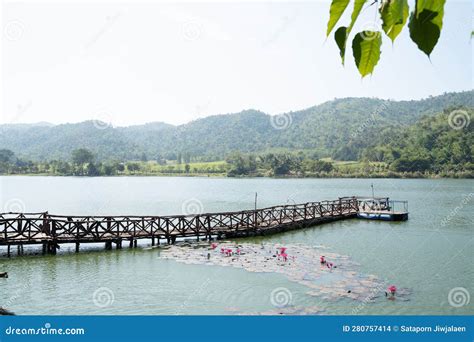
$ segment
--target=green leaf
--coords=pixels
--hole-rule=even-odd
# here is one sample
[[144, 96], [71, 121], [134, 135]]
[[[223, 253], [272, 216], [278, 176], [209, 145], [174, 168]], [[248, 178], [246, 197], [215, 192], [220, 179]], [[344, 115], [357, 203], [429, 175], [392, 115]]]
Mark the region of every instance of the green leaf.
[[432, 22], [440, 28], [440, 31], [442, 27], [442, 23], [444, 12], [444, 7], [446, 0], [417, 0], [416, 3], [416, 9], [415, 9], [418, 16], [424, 11], [422, 10], [428, 10], [434, 12], [442, 14], [440, 15], [432, 18]]
[[407, 20], [409, 11], [408, 0], [388, 0], [383, 3], [380, 9], [380, 12], [382, 20], [382, 28], [386, 34], [393, 42], [402, 30]]
[[355, 0], [353, 11], [351, 17], [351, 22], [347, 30], [347, 35], [349, 35], [356, 21], [362, 10], [363, 6], [367, 1], [368, 0]]
[[350, 1], [351, 0], [333, 0], [330, 7], [330, 16], [327, 27], [327, 35], [328, 37], [330, 33], [337, 23], [347, 7]]
[[[356, 21], [362, 10], [363, 6], [368, 0], [355, 0], [353, 11], [351, 17], [351, 21], [349, 27], [339, 27], [335, 34], [335, 39], [340, 51], [340, 53], [342, 60], [343, 65], [345, 61], [345, 54], [347, 39]], [[345, 37], [341, 36], [344, 31], [345, 33]]]
[[372, 73], [380, 58], [382, 41], [381, 32], [377, 31], [364, 31], [358, 33], [354, 38], [352, 43], [353, 53], [356, 65], [362, 77]]
[[347, 32], [346, 34], [347, 27], [341, 26], [336, 31], [334, 35], [335, 40], [337, 45], [338, 46], [340, 51], [340, 55], [342, 59], [342, 63], [344, 66], [345, 56], [345, 51], [347, 36]]
[[411, 40], [417, 44], [418, 48], [430, 56], [439, 39], [443, 22], [445, 0], [417, 0], [415, 11], [411, 13], [409, 27]]

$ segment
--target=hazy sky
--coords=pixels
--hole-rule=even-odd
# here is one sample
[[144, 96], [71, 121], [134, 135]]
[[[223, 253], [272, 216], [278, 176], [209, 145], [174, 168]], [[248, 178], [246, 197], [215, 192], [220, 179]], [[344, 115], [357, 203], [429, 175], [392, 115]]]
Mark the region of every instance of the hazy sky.
[[[335, 98], [364, 96], [397, 99], [417, 99], [446, 92], [471, 89], [473, 76], [472, 62], [473, 42], [470, 38], [472, 14], [472, 2], [449, 0], [445, 8], [444, 26], [441, 37], [430, 60], [410, 41], [406, 26], [394, 45], [384, 37], [381, 59], [373, 76], [361, 80], [349, 49], [345, 68], [341, 64], [338, 52], [332, 36], [326, 41], [325, 34], [329, 10], [329, 1], [290, 3], [283, 2], [183, 3], [170, 4], [132, 1], [124, 3], [83, 1], [79, 2], [43, 3], [39, 2], [2, 2], [2, 123], [49, 121], [53, 123], [76, 122], [91, 119], [99, 119], [121, 125], [158, 121], [179, 124], [207, 115], [236, 112], [251, 108], [274, 114], [301, 109]], [[373, 26], [376, 7], [368, 7], [363, 13], [354, 32]], [[347, 14], [340, 22], [347, 24], [350, 18]]]

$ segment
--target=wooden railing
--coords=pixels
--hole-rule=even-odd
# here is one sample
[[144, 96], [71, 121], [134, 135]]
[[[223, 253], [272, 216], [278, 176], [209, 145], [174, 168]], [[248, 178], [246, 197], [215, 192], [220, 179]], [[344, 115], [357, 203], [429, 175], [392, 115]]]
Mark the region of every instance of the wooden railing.
[[331, 201], [312, 202], [301, 204], [275, 206], [261, 209], [216, 213], [206, 213], [194, 215], [156, 216], [74, 216], [52, 215], [47, 212], [39, 213], [6, 213], [0, 214], [0, 245], [18, 245], [40, 243], [46, 244], [96, 242], [116, 243], [119, 249], [123, 239], [136, 243], [136, 239], [147, 238], [152, 239], [152, 244], [157, 239], [166, 239], [169, 243], [173, 243], [177, 237], [193, 237], [206, 239], [237, 236], [264, 234], [276, 230], [292, 229], [302, 226], [328, 221], [355, 216], [358, 209], [357, 199], [353, 197], [346, 197]]

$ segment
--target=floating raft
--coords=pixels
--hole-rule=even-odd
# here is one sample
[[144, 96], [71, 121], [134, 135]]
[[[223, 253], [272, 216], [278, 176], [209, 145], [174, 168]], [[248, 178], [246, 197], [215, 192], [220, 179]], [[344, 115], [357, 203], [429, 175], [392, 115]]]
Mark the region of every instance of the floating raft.
[[375, 212], [359, 212], [357, 216], [360, 218], [367, 219], [375, 220], [392, 221], [403, 221], [408, 220], [408, 213], [404, 212], [397, 212], [381, 211], [377, 211], [379, 212], [373, 211]]
[[393, 221], [403, 221], [408, 220], [408, 201], [389, 200], [389, 198], [362, 197], [358, 197], [358, 211], [357, 216], [358, 218], [374, 220]]

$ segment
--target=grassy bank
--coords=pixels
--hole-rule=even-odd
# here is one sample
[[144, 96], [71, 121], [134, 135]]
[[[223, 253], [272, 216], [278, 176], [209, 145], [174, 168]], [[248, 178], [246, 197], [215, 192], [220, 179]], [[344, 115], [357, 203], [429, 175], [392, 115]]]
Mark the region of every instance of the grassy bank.
[[38, 164], [37, 168], [28, 172], [3, 172], [2, 175], [54, 176], [168, 176], [191, 177], [234, 177], [238, 178], [257, 177], [302, 178], [474, 178], [473, 172], [461, 172], [449, 171], [440, 173], [426, 172], [398, 172], [392, 171], [386, 163], [380, 162], [337, 161], [326, 158], [321, 160], [332, 165], [329, 171], [316, 171], [306, 170], [301, 168], [297, 170], [290, 170], [286, 173], [276, 175], [272, 169], [264, 168], [257, 168], [253, 171], [242, 174], [234, 174], [230, 172], [233, 165], [225, 161], [179, 163], [173, 162], [159, 163], [155, 161], [136, 161], [120, 164], [122, 167], [115, 168], [113, 174], [105, 174], [99, 171], [99, 174], [89, 175], [87, 173], [79, 174], [76, 169], [75, 172], [61, 172], [60, 170], [50, 167], [44, 164]]

